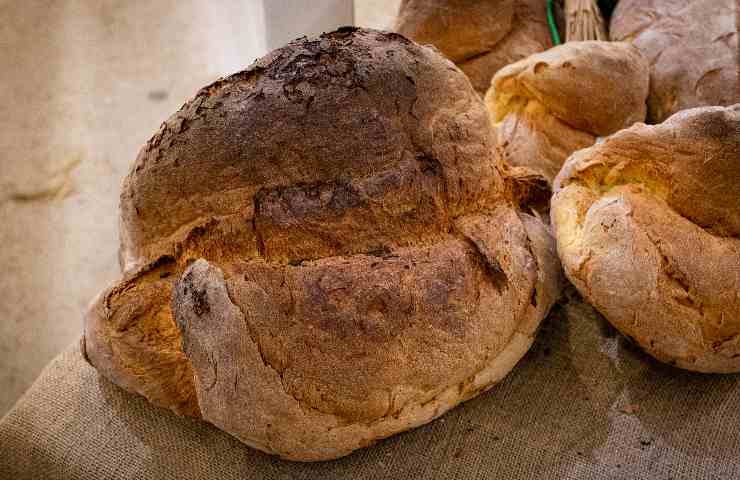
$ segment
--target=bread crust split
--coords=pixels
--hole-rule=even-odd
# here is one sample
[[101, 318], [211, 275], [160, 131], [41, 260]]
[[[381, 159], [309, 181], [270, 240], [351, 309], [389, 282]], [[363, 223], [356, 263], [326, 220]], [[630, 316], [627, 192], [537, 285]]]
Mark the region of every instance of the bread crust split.
[[645, 119], [649, 80], [648, 62], [635, 47], [626, 43], [598, 41], [566, 42], [565, 43], [506, 66], [497, 72], [485, 97], [485, 102], [497, 131], [497, 143], [507, 164], [517, 167], [524, 167], [542, 176], [551, 183], [568, 157], [577, 150], [591, 146], [600, 137], [604, 137]]
[[617, 328], [658, 360], [689, 370], [724, 373], [740, 371], [740, 104], [729, 107], [703, 107], [679, 112], [660, 125], [652, 126], [638, 124], [570, 157], [555, 181], [551, 215], [560, 257], [567, 276], [584, 296]]
[[558, 296], [560, 268], [548, 228], [526, 205], [528, 187], [509, 177], [496, 155], [487, 110], [463, 73], [435, 50], [417, 45], [398, 34], [346, 28], [314, 38], [297, 40], [257, 61], [252, 67], [206, 87], [174, 114], [142, 149], [124, 183], [121, 198], [121, 259], [124, 277], [100, 295], [85, 317], [86, 356], [99, 372], [117, 384], [179, 414], [203, 418], [255, 448], [292, 460], [311, 461], [337, 458], [398, 432], [421, 425], [497, 383], [528, 350], [538, 326]]

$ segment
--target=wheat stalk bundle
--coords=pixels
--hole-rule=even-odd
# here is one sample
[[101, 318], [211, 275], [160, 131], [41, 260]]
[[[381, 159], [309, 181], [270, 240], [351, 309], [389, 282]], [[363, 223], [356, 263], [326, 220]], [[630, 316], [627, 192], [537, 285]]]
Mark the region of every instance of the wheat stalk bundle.
[[565, 0], [566, 26], [566, 41], [601, 40], [607, 40], [605, 24], [596, 0]]

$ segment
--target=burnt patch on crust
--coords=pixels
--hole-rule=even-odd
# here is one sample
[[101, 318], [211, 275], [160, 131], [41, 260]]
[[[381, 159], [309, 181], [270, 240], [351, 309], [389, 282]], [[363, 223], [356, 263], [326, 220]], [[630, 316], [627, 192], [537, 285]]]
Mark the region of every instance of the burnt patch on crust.
[[503, 270], [500, 264], [497, 259], [492, 259], [484, 263], [485, 269], [487, 274], [491, 280], [495, 288], [499, 291], [501, 291], [508, 288], [509, 283], [507, 274]]
[[196, 286], [193, 277], [193, 270], [188, 270], [182, 278], [180, 285], [183, 295], [190, 298], [193, 306], [193, 312], [199, 317], [204, 315], [210, 313], [210, 306], [205, 288]]
[[352, 36], [352, 34], [360, 30], [360, 27], [350, 26], [342, 26], [331, 32], [323, 33], [319, 38], [337, 38], [342, 39], [347, 38]]
[[283, 92], [289, 100], [301, 102], [307, 98], [303, 92], [302, 85], [325, 88], [329, 85], [337, 85], [350, 89], [366, 90], [365, 84], [368, 78], [368, 67], [358, 62], [358, 58], [370, 57], [371, 53], [367, 45], [355, 41], [359, 29], [355, 27], [345, 27], [330, 33], [321, 35], [318, 39], [310, 40], [304, 37], [291, 42], [288, 47], [281, 49], [275, 60], [267, 66], [266, 73], [270, 79], [280, 81], [283, 86]]
[[196, 315], [201, 316], [205, 314], [210, 312], [210, 306], [208, 302], [207, 297], [205, 290], [199, 290], [195, 289], [190, 293], [193, 303], [194, 311]]
[[443, 169], [441, 163], [436, 159], [424, 153], [419, 153], [421, 154], [417, 154], [416, 159], [420, 167], [421, 172], [426, 175], [438, 177], [442, 175]]
[[401, 34], [396, 32], [392, 32], [388, 31], [389, 32], [377, 32], [376, 40], [383, 42], [397, 42], [405, 44], [409, 44], [412, 42], [408, 38]]
[[[264, 67], [258, 64], [255, 64], [249, 68], [235, 73], [226, 77], [220, 78], [209, 85], [201, 89], [197, 94], [193, 102], [200, 98], [206, 97], [211, 97], [228, 87], [241, 84], [247, 84], [251, 86], [257, 83], [261, 76], [265, 71]], [[180, 111], [185, 111], [190, 104], [184, 104]], [[201, 103], [196, 105], [196, 110], [201, 109]]]
[[[158, 150], [154, 156], [155, 163], [161, 158], [163, 149], [171, 147], [177, 141], [177, 137], [189, 129], [190, 124], [194, 121], [205, 117], [209, 111], [222, 107], [223, 103], [217, 100], [211, 104], [210, 97], [228, 96], [228, 90], [236, 86], [244, 88], [250, 88], [256, 84], [265, 70], [260, 64], [254, 64], [249, 68], [219, 79], [199, 90], [193, 99], [183, 104], [176, 114], [161, 124], [158, 130], [144, 146], [142, 153], [149, 153]], [[136, 162], [134, 170], [137, 174], [148, 167], [146, 160], [151, 157], [139, 155]]]

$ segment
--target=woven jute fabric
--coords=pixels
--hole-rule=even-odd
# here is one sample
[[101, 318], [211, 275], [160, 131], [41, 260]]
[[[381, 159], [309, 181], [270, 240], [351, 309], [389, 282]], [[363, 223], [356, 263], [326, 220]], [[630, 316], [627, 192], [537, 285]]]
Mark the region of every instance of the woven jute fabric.
[[391, 438], [340, 460], [313, 464], [289, 463], [253, 450], [204, 422], [178, 417], [112, 385], [85, 362], [77, 345], [58, 357], [0, 423], [0, 479], [129, 479], [154, 478], [285, 479], [341, 478], [438, 479], [725, 479], [740, 478], [740, 375], [697, 375], [657, 363], [633, 348], [572, 291], [551, 313], [539, 333], [536, 345], [502, 383], [424, 427]]

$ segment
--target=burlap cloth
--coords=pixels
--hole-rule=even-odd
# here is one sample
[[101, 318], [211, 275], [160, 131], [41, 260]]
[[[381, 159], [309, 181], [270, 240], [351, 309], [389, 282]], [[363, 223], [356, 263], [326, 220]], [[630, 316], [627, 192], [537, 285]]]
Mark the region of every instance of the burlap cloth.
[[52, 362], [28, 392], [0, 422], [0, 479], [52, 478], [79, 479], [200, 478], [236, 479], [385, 478], [409, 480], [418, 478], [557, 479], [723, 479], [740, 478], [740, 376], [694, 374], [659, 364], [634, 349], [571, 291], [543, 325], [534, 348], [500, 385], [426, 426], [391, 438], [338, 461], [312, 464], [290, 463], [256, 452], [204, 422], [180, 418], [122, 390], [99, 376], [84, 360], [77, 345]]

